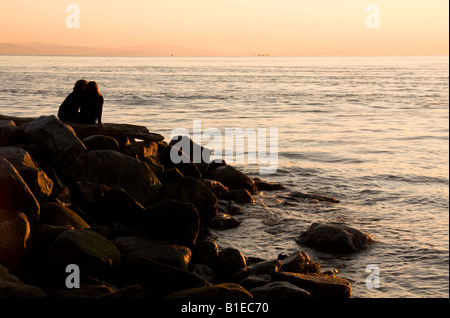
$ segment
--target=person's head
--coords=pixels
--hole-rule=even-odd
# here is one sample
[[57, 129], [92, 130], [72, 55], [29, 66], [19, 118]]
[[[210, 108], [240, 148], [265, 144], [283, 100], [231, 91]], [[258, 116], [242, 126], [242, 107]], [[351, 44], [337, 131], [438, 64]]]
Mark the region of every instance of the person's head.
[[75, 83], [74, 87], [74, 91], [79, 91], [77, 92], [83, 91], [85, 90], [88, 84], [88, 81], [83, 79], [80, 80], [79, 80]]
[[91, 81], [87, 84], [86, 89], [86, 91], [90, 94], [98, 94], [99, 96], [100, 92], [97, 83], [95, 81]]

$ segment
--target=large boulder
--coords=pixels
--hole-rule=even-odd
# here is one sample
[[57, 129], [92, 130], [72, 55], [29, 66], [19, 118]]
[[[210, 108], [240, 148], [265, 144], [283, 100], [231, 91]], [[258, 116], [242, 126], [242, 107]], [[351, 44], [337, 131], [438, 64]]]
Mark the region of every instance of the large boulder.
[[234, 276], [238, 270], [242, 269], [247, 270], [247, 262], [245, 257], [238, 249], [232, 248], [226, 248], [220, 251], [218, 260], [217, 265], [217, 269], [218, 273], [222, 278], [226, 280], [230, 280], [234, 278]]
[[168, 145], [163, 147], [160, 151], [160, 157], [162, 163], [166, 169], [175, 168], [179, 170], [184, 176], [196, 178], [197, 179], [203, 177], [199, 169], [196, 164], [191, 161], [190, 157], [186, 155], [183, 151], [176, 147], [171, 145]]
[[20, 212], [5, 210], [0, 208], [0, 264], [4, 266], [14, 273], [19, 273], [23, 270], [30, 254], [30, 227], [26, 215]]
[[274, 278], [278, 281], [286, 281], [308, 291], [313, 297], [318, 298], [344, 299], [351, 298], [351, 285], [349, 281], [343, 278], [321, 274], [321, 275], [293, 273], [285, 272], [277, 272]]
[[178, 149], [182, 150], [184, 154], [188, 156], [191, 162], [193, 162], [198, 169], [201, 175], [202, 176], [206, 175], [209, 166], [211, 154], [211, 150], [204, 147], [196, 143], [191, 139], [187, 136], [180, 136], [182, 135], [173, 137], [169, 144], [170, 145]]
[[90, 228], [89, 224], [81, 217], [77, 213], [63, 205], [59, 203], [55, 202], [44, 202], [40, 204], [41, 208], [41, 216], [39, 222], [41, 224], [45, 224], [55, 226], [68, 226], [73, 228], [78, 229]]
[[76, 135], [73, 129], [59, 120], [56, 116], [52, 115], [50, 116], [42, 116], [28, 123], [24, 124], [20, 127], [25, 137], [28, 141], [41, 149], [45, 153], [49, 160], [58, 170], [63, 171], [74, 163], [79, 156], [86, 151], [86, 147], [84, 145]]
[[178, 268], [168, 265], [159, 263], [151, 259], [144, 257], [139, 257], [128, 264], [124, 270], [124, 278], [125, 282], [124, 285], [128, 286], [137, 284], [141, 285], [150, 296], [155, 297], [162, 297], [174, 292], [191, 288], [210, 286], [210, 283], [201, 277], [186, 270]]
[[87, 147], [87, 151], [102, 150], [108, 150], [119, 151], [120, 146], [119, 145], [118, 141], [114, 138], [110, 136], [100, 135], [94, 135], [82, 139], [83, 144]]
[[53, 188], [53, 182], [29, 154], [28, 152], [21, 148], [15, 147], [0, 147], [0, 157], [4, 157], [6, 159], [14, 166], [37, 199], [46, 199], [51, 195]]
[[228, 165], [224, 165], [216, 168], [208, 170], [207, 178], [215, 180], [220, 182], [231, 190], [245, 189], [249, 191], [251, 195], [257, 193], [257, 188], [253, 179], [246, 174], [232, 166]]
[[18, 278], [10, 273], [7, 268], [0, 265], [0, 298], [3, 299], [38, 299], [44, 298], [48, 295], [41, 289], [37, 287], [28, 285], [24, 283]]
[[216, 216], [218, 211], [217, 204], [217, 198], [207, 186], [199, 180], [189, 177], [185, 177], [181, 178], [178, 178], [166, 184], [165, 185], [160, 198], [161, 201], [170, 200], [174, 200], [182, 202], [192, 203], [196, 208], [199, 214], [200, 222], [200, 228], [203, 229], [208, 227], [211, 222]]
[[307, 291], [288, 282], [280, 281], [275, 281], [262, 286], [256, 287], [249, 290], [253, 297], [257, 299], [310, 299], [312, 298], [311, 294]]
[[7, 209], [7, 210], [23, 212], [27, 217], [29, 222], [36, 221], [40, 218], [40, 207], [39, 203], [32, 193], [31, 191], [18, 172], [11, 163], [2, 157], [0, 157], [0, 208]]
[[76, 229], [65, 231], [59, 235], [50, 247], [48, 253], [49, 269], [58, 277], [65, 272], [66, 267], [70, 264], [75, 264], [79, 266], [82, 275], [91, 276], [103, 279], [107, 279], [113, 277], [118, 271], [121, 259], [120, 253], [114, 244], [103, 236], [89, 229]]
[[123, 226], [136, 228], [142, 225], [141, 221], [145, 208], [128, 193], [120, 187], [116, 186], [112, 187], [86, 182], [76, 182], [70, 186], [72, 196], [75, 203], [82, 208], [85, 213], [98, 224], [109, 225], [119, 221]]
[[281, 269], [286, 272], [303, 273], [320, 273], [321, 268], [321, 264], [319, 262], [315, 262], [311, 260], [307, 253], [301, 251], [299, 252], [295, 252], [290, 254], [289, 256], [282, 260]]
[[181, 202], [174, 200], [167, 200], [148, 207], [143, 214], [141, 225], [151, 238], [164, 241], [168, 241], [173, 243], [187, 246], [191, 246], [195, 244], [199, 233], [200, 225], [200, 221], [197, 209], [195, 207], [192, 203]]
[[18, 140], [18, 128], [12, 120], [0, 120], [0, 147], [10, 146], [16, 144]]
[[303, 245], [312, 247], [325, 252], [348, 253], [357, 252], [367, 247], [371, 243], [373, 242], [373, 237], [359, 230], [343, 224], [335, 223], [326, 224], [324, 223], [313, 223], [308, 230], [304, 232], [298, 237], [297, 242]]
[[113, 243], [116, 245], [120, 252], [122, 257], [122, 263], [126, 266], [127, 264], [140, 257], [144, 257], [149, 258], [157, 262], [183, 269], [187, 269], [192, 254], [190, 249], [184, 246], [175, 244], [169, 242], [153, 240], [143, 237], [124, 236], [112, 238]]
[[170, 294], [165, 298], [178, 299], [242, 299], [246, 300], [254, 298], [252, 294], [241, 286], [237, 284], [231, 283], [225, 283], [211, 286], [201, 287], [184, 290]]
[[82, 155], [77, 162], [77, 169], [79, 173], [78, 180], [88, 182], [110, 186], [118, 186], [122, 188], [140, 203], [144, 206], [148, 206], [155, 203], [160, 192], [161, 183], [151, 169], [146, 164], [128, 156], [115, 151], [105, 150], [100, 150], [96, 151], [92, 151]]

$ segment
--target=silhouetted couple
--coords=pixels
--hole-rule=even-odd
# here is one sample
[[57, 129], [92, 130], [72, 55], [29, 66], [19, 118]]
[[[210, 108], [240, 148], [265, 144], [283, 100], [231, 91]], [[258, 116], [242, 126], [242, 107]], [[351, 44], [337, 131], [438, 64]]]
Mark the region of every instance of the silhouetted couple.
[[102, 94], [99, 91], [97, 83], [93, 81], [89, 82], [85, 80], [78, 80], [75, 84], [73, 92], [69, 94], [61, 105], [58, 112], [58, 116], [60, 120], [68, 122], [88, 124], [93, 124], [97, 123], [101, 126], [103, 126], [101, 119], [102, 115], [104, 99]]

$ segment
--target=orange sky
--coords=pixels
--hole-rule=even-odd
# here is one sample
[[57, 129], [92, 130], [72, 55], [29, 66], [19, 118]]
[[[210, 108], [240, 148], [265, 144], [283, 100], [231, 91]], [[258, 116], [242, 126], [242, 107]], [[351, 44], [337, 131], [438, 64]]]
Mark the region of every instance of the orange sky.
[[[107, 0], [40, 0], [0, 0], [0, 42], [23, 42], [36, 41], [75, 46], [118, 47], [160, 43], [219, 51], [226, 55], [270, 54], [275, 55], [411, 55], [448, 54], [449, 40], [449, 0], [321, 0], [317, 1], [289, 0], [129, 0], [125, 1]], [[66, 25], [66, 6], [72, 3], [80, 7], [80, 29], [69, 29]], [[372, 3], [380, 7], [380, 28], [369, 29], [366, 25], [366, 20], [370, 13], [366, 13], [366, 6]]]

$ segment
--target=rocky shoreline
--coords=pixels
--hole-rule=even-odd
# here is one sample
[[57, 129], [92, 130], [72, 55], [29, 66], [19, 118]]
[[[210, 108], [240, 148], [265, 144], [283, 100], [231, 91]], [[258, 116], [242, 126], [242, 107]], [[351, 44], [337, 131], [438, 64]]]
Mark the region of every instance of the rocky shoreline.
[[[276, 191], [285, 187], [251, 177], [224, 162], [203, 162], [196, 165], [191, 158], [179, 164], [172, 163], [170, 153], [175, 148], [180, 156], [186, 156], [176, 147], [178, 139], [166, 143], [163, 136], [149, 132], [147, 128], [133, 125], [107, 124], [103, 127], [63, 123], [53, 115], [36, 118], [22, 118], [0, 115], [0, 298], [66, 298], [231, 299], [351, 298], [351, 285], [348, 280], [321, 272], [321, 266], [301, 250], [289, 255], [277, 255], [271, 261], [245, 255], [235, 248], [221, 248], [208, 234], [210, 228], [226, 230], [240, 225], [233, 215], [241, 212], [241, 205], [251, 204], [259, 191]], [[336, 224], [315, 224], [298, 238], [298, 242], [322, 250], [351, 253], [364, 248], [373, 241], [372, 237], [358, 230]], [[333, 198], [294, 192], [292, 196], [297, 198], [339, 203]]]

